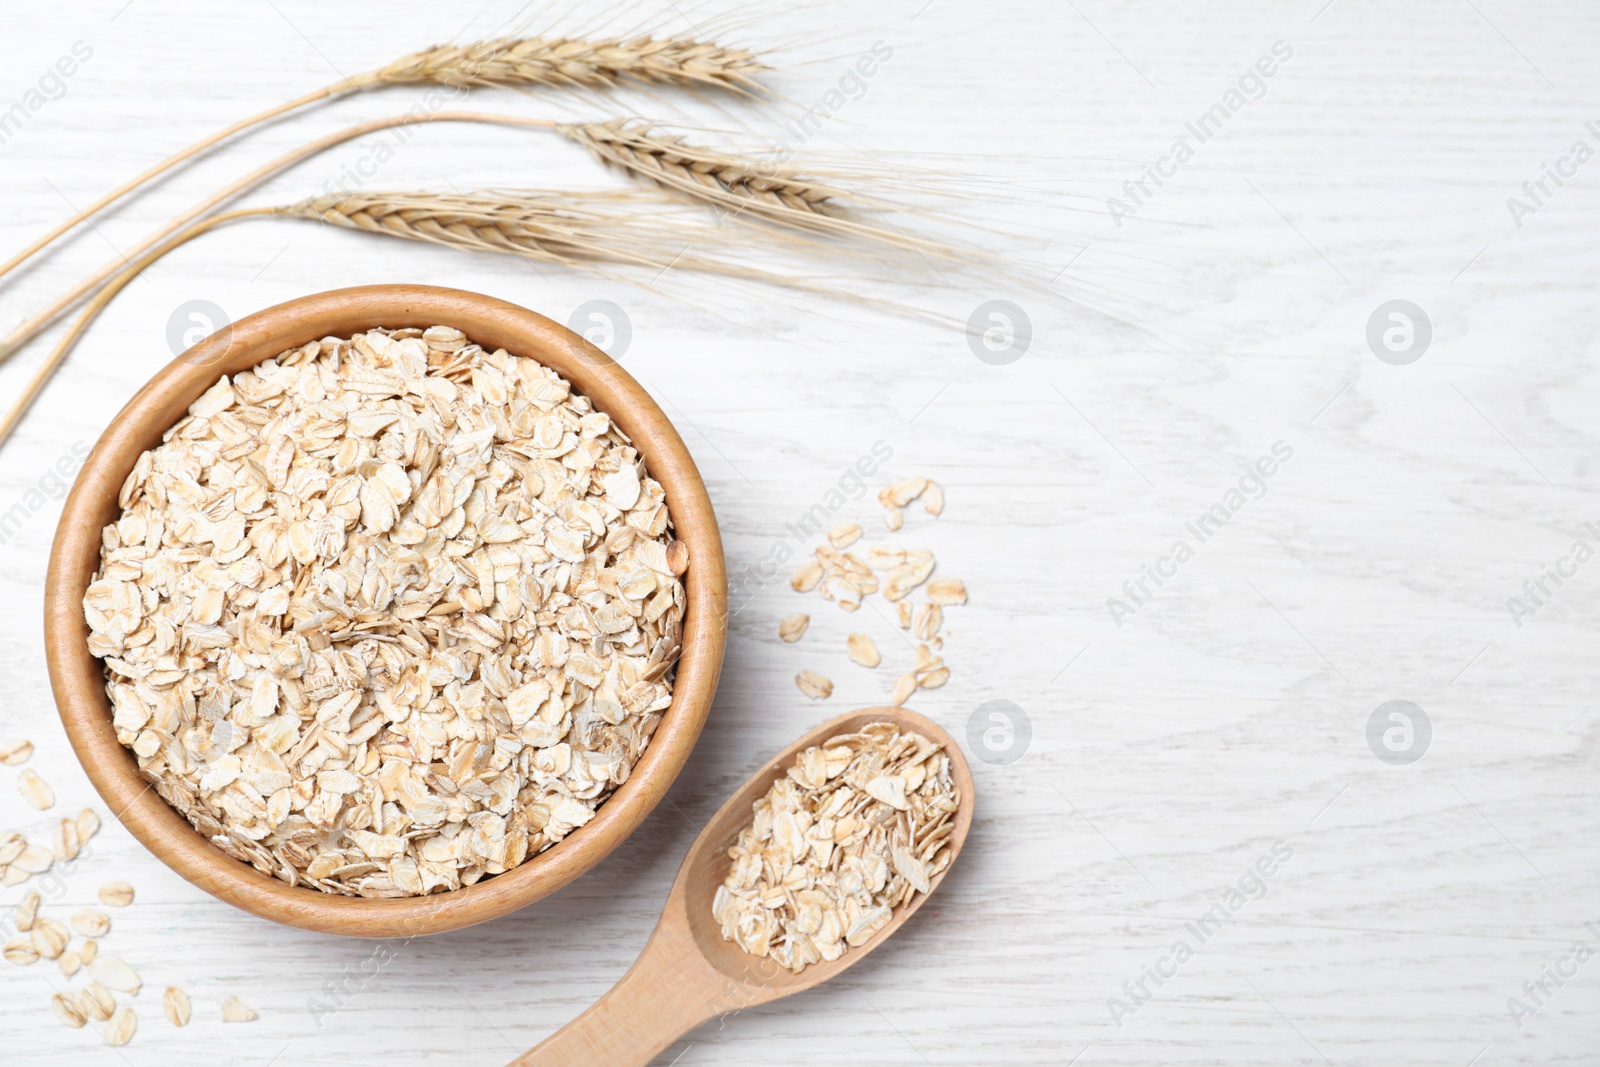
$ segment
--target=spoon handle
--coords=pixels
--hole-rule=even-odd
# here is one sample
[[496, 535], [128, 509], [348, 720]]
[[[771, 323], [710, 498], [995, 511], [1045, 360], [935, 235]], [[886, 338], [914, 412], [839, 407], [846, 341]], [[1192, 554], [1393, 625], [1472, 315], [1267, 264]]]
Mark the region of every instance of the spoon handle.
[[513, 1061], [510, 1067], [644, 1067], [686, 1032], [738, 1004], [727, 997], [724, 984], [695, 949], [691, 937], [665, 926], [658, 928], [634, 965], [613, 987], [583, 1013], [532, 1050]]

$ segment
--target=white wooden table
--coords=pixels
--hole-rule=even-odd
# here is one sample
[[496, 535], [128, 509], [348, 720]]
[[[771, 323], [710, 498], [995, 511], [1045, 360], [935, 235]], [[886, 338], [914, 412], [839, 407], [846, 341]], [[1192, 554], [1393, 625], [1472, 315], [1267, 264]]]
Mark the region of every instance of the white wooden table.
[[[0, 551], [1, 737], [28, 736], [63, 811], [99, 804], [65, 743], [47, 687], [37, 606], [60, 496], [46, 470], [97, 432], [170, 353], [168, 318], [186, 300], [209, 299], [234, 315], [342, 284], [405, 280], [476, 288], [563, 318], [587, 299], [620, 303], [635, 335], [623, 362], [660, 396], [698, 458], [722, 520], [731, 570], [755, 564], [875, 441], [893, 449], [884, 477], [935, 476], [948, 490], [942, 519], [913, 514], [900, 543], [927, 545], [973, 597], [950, 615], [950, 684], [913, 702], [958, 734], [988, 700], [1025, 709], [1032, 742], [1015, 763], [977, 762], [979, 819], [959, 867], [905, 934], [831, 987], [699, 1029], [660, 1059], [681, 1064], [1593, 1064], [1600, 1056], [1600, 962], [1577, 960], [1600, 947], [1600, 725], [1593, 671], [1600, 564], [1586, 563], [1519, 620], [1508, 604], [1600, 525], [1597, 161], [1577, 166], [1574, 141], [1600, 151], [1600, 12], [1592, 4], [1493, 0], [1198, 5], [911, 0], [869, 15], [847, 5], [748, 12], [747, 40], [810, 39], [809, 62], [775, 78], [787, 101], [765, 112], [657, 96], [561, 104], [550, 96], [476, 93], [471, 104], [528, 114], [639, 112], [765, 135], [826, 90], [878, 39], [895, 53], [806, 149], [948, 154], [921, 164], [995, 176], [1018, 202], [993, 208], [1060, 294], [1095, 290], [1108, 318], [1002, 283], [959, 283], [936, 298], [958, 320], [992, 297], [1026, 308], [1034, 340], [1009, 366], [979, 361], [960, 331], [758, 290], [656, 289], [280, 222], [235, 226], [173, 256], [117, 300], [0, 455], [0, 511], [38, 500]], [[798, 597], [781, 581], [761, 587], [733, 623], [719, 697], [702, 742], [664, 805], [596, 871], [556, 896], [494, 924], [404, 945], [376, 974], [356, 979], [375, 946], [281, 929], [232, 910], [178, 879], [111, 821], [47, 912], [64, 918], [115, 877], [140, 891], [103, 944], [145, 974], [138, 1037], [119, 1051], [58, 1023], [45, 1004], [66, 982], [50, 964], [0, 968], [0, 1063], [498, 1065], [547, 1035], [605, 990], [633, 960], [696, 826], [751, 769], [820, 716], [883, 700], [907, 651], [885, 619]], [[7, 7], [0, 110], [20, 101], [79, 40], [93, 56], [0, 145], [0, 251], [21, 245], [125, 176], [235, 118], [438, 40], [486, 37], [517, 16], [517, 2], [493, 0], [471, 20], [444, 4], [76, 0]], [[311, 136], [409, 107], [421, 93], [397, 90], [345, 101], [270, 127], [128, 204], [0, 290], [0, 326], [8, 326], [207, 191]], [[580, 154], [518, 132], [443, 126], [419, 132], [376, 179], [399, 189], [603, 182]], [[1420, 761], [1390, 763], [1368, 746], [1369, 717], [1391, 699], [1423, 708], [1432, 736]], [[1391, 300], [1411, 300], [1431, 323], [1431, 344], [1409, 365], [1377, 358], [1367, 320]], [[259, 203], [317, 192], [373, 146], [351, 144], [275, 182]], [[875, 633], [889, 663], [874, 673], [847, 663], [842, 638], [856, 628]], [[0, 828], [44, 830], [0, 767]], [[179, 1032], [160, 1019], [159, 990], [171, 983], [191, 992], [197, 1019]], [[1227, 494], [1277, 441], [1293, 451], [1249, 497]], [[36, 345], [0, 367], [0, 396], [11, 396], [46, 350]], [[801, 666], [835, 678], [834, 698], [814, 706], [791, 683]], [[777, 641], [777, 618], [805, 608], [816, 620], [800, 646]], [[224, 1028], [216, 1004], [234, 993], [262, 1015]], [[1534, 205], [1522, 187], [1559, 165], [1573, 173]], [[1186, 527], [1218, 503], [1230, 514], [1203, 542]], [[870, 496], [844, 509], [882, 537]], [[1281, 41], [1271, 77], [1240, 80]], [[341, 1011], [313, 1010], [342, 981]], [[1213, 114], [1204, 142], [1186, 125]]]

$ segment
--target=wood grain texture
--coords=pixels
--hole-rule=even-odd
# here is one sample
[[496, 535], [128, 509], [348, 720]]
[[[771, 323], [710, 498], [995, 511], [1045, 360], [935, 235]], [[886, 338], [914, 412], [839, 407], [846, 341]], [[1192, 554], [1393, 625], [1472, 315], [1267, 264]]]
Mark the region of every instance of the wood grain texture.
[[[1005, 178], [988, 207], [1069, 292], [1103, 287], [1122, 321], [1062, 310], [996, 281], [950, 298], [955, 318], [994, 296], [1025, 305], [1035, 326], [1026, 357], [1000, 368], [976, 360], [961, 334], [805, 298], [661, 278], [655, 289], [282, 222], [242, 225], [179, 252], [115, 302], [0, 454], [0, 517], [23, 506], [0, 551], [0, 665], [8, 684], [0, 732], [27, 735], [64, 812], [96, 801], [52, 709], [37, 613], [66, 464], [169, 359], [167, 321], [186, 300], [211, 299], [234, 317], [304, 294], [369, 282], [426, 282], [490, 293], [565, 322], [590, 299], [617, 302], [633, 323], [623, 362], [682, 432], [714, 501], [735, 586], [783, 541], [802, 554], [821, 540], [786, 532], [879, 440], [894, 451], [871, 485], [921, 474], [944, 482], [949, 503], [937, 522], [914, 510], [894, 543], [930, 548], [973, 597], [948, 613], [950, 684], [910, 702], [965, 743], [968, 718], [989, 699], [1012, 700], [1032, 718], [1032, 746], [1007, 767], [970, 759], [983, 803], [958, 866], [913, 923], [837, 982], [696, 1028], [656, 1064], [1118, 1065], [1590, 1065], [1600, 1047], [1600, 962], [1588, 962], [1519, 1027], [1506, 1005], [1600, 921], [1600, 716], [1593, 675], [1600, 572], [1587, 563], [1518, 628], [1506, 605], [1600, 520], [1598, 161], [1587, 163], [1518, 227], [1506, 204], [1600, 121], [1600, 13], [1574, 0], [1206, 4], [920, 0], [864, 14], [859, 5], [759, 9], [759, 39], [828, 39], [774, 80], [785, 101], [762, 113], [661, 94], [575, 103], [489, 90], [448, 105], [548, 117], [681, 117], [765, 143], [881, 38], [895, 55], [804, 148], [835, 153], [869, 147]], [[0, 965], [6, 1063], [205, 1064], [333, 1063], [497, 1067], [553, 1034], [611, 987], [640, 953], [690, 841], [755, 766], [836, 710], [881, 703], [912, 654], [886, 619], [793, 594], [782, 576], [755, 586], [731, 621], [723, 677], [702, 737], [663, 804], [591, 873], [522, 912], [438, 937], [367, 945], [252, 920], [182, 881], [111, 820], [45, 914], [91, 906], [100, 881], [126, 877], [140, 892], [103, 944], [139, 967], [151, 991], [177, 983], [194, 997], [195, 1023], [173, 1031], [141, 993], [139, 1035], [116, 1056], [47, 1012], [60, 972]], [[129, 175], [247, 113], [403, 54], [433, 41], [491, 36], [522, 5], [492, 2], [481, 15], [423, 2], [241, 5], [76, 0], [8, 9], [0, 106], [10, 107], [80, 38], [96, 55], [0, 149], [0, 248], [14, 251]], [[0, 289], [6, 327], [206, 193], [312, 137], [423, 103], [424, 93], [399, 88], [321, 107], [171, 176]], [[580, 152], [482, 129], [438, 124], [408, 141], [357, 141], [276, 180], [254, 203], [297, 200], [392, 151], [365, 188], [606, 185]], [[1119, 628], [1105, 606], [1279, 439], [1296, 450], [1250, 502]], [[1280, 39], [1296, 54], [1119, 229], [1105, 208]], [[1250, 901], [1119, 1027], [1108, 1009], [1282, 839], [1294, 850]], [[1431, 750], [1409, 768], [1376, 760], [1365, 738], [1371, 712], [1389, 699], [1414, 700], [1433, 720]], [[1398, 297], [1424, 306], [1435, 328], [1431, 349], [1410, 367], [1379, 362], [1364, 337], [1373, 310]], [[0, 767], [0, 827], [49, 830], [14, 792], [15, 769]], [[875, 672], [849, 663], [843, 640], [869, 631], [886, 658]], [[835, 679], [834, 697], [813, 705], [792, 684], [802, 667]], [[0, 367], [0, 393], [14, 389], [45, 351], [36, 345]], [[215, 1005], [233, 993], [262, 1014], [258, 1023], [223, 1026]], [[839, 510], [885, 541], [870, 493]], [[799, 610], [813, 619], [798, 645], [779, 641], [776, 621]]]

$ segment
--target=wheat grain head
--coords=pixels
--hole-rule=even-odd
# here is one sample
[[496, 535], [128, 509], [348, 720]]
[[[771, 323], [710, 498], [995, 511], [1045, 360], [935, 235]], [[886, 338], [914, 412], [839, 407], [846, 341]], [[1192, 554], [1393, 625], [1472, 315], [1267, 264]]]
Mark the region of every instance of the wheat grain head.
[[439, 45], [400, 59], [370, 74], [375, 84], [439, 83], [454, 86], [546, 87], [604, 89], [626, 82], [726, 90], [751, 96], [761, 91], [754, 77], [769, 68], [752, 52], [685, 37], [645, 37], [592, 40], [558, 37], [503, 38], [462, 45]]

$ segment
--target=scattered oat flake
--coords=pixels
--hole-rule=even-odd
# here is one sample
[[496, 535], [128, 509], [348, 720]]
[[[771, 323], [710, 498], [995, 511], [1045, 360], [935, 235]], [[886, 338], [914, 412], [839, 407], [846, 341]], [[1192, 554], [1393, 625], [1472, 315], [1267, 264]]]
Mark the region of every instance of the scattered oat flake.
[[40, 893], [30, 890], [19, 903], [15, 911], [14, 920], [15, 929], [20, 932], [30, 931], [34, 923], [41, 900]]
[[84, 808], [75, 819], [75, 825], [80, 845], [88, 842], [98, 831], [101, 825], [98, 815], [91, 808]]
[[103, 1039], [106, 1044], [114, 1047], [125, 1045], [134, 1035], [137, 1028], [137, 1017], [131, 1008], [123, 1007], [113, 1015], [103, 1034]]
[[0, 763], [9, 766], [17, 766], [27, 761], [33, 753], [33, 746], [31, 742], [26, 740], [17, 740], [13, 741], [0, 742]]
[[789, 643], [793, 643], [799, 641], [806, 631], [810, 620], [808, 614], [791, 614], [780, 621], [779, 634], [782, 640]]
[[847, 639], [847, 649], [850, 660], [864, 667], [873, 668], [877, 667], [881, 661], [881, 656], [871, 637], [865, 634], [853, 633]]
[[142, 982], [133, 968], [116, 956], [97, 954], [87, 962], [87, 970], [95, 980], [110, 989], [131, 994], [137, 994], [142, 986]]
[[924, 478], [912, 478], [881, 489], [878, 495], [879, 502], [886, 507], [902, 508], [918, 498], [926, 488], [928, 480]]
[[63, 818], [58, 821], [52, 833], [52, 846], [56, 858], [66, 862], [76, 858], [81, 846], [77, 824], [73, 819]]
[[795, 680], [798, 687], [804, 694], [813, 699], [826, 699], [831, 696], [833, 689], [833, 682], [827, 678], [809, 670], [804, 670], [797, 674]]
[[110, 1019], [115, 1009], [115, 1000], [109, 991], [97, 980], [92, 980], [80, 994], [80, 1002], [88, 1016], [98, 1021], [105, 1021]]
[[189, 997], [180, 987], [169, 987], [164, 990], [162, 1001], [164, 1016], [173, 1026], [181, 1028], [187, 1025], [191, 1019], [192, 1009]]
[[904, 513], [898, 508], [889, 508], [885, 513], [884, 520], [886, 528], [891, 532], [899, 531], [903, 527], [904, 521]]
[[929, 603], [936, 605], [961, 605], [967, 603], [967, 592], [963, 582], [959, 579], [949, 578], [929, 580], [926, 590]]
[[22, 771], [17, 780], [18, 791], [27, 803], [37, 810], [46, 810], [54, 805], [54, 794], [50, 787], [36, 772], [30, 768]]
[[918, 689], [918, 680], [915, 673], [907, 673], [900, 676], [897, 680], [891, 696], [890, 703], [895, 706], [903, 706]]
[[96, 957], [98, 953], [98, 942], [92, 939], [85, 941], [78, 951], [84, 965], [91, 963]]
[[12, 861], [11, 869], [17, 870], [26, 874], [42, 874], [53, 866], [55, 857], [50, 849], [42, 845], [29, 843], [25, 846], [20, 855]]
[[222, 1018], [224, 1022], [248, 1022], [258, 1020], [258, 1014], [246, 1006], [235, 996], [230, 995], [223, 1000], [221, 1006]]
[[823, 569], [820, 563], [813, 560], [801, 565], [793, 574], [790, 581], [791, 587], [798, 592], [809, 592], [816, 588], [823, 578]]
[[98, 896], [101, 903], [111, 907], [125, 907], [131, 904], [135, 897], [135, 889], [129, 883], [121, 881], [114, 881], [103, 884], [99, 889]]
[[39, 956], [48, 959], [58, 959], [63, 953], [72, 936], [64, 925], [52, 919], [38, 918], [34, 923], [29, 935]]
[[86, 938], [99, 938], [104, 936], [110, 931], [111, 921], [109, 917], [102, 912], [94, 909], [84, 909], [75, 913], [71, 919], [72, 928], [79, 934]]
[[830, 529], [827, 536], [829, 542], [834, 549], [842, 550], [853, 544], [861, 538], [863, 530], [858, 523], [848, 522], [839, 524]]
[[919, 686], [924, 689], [933, 689], [941, 687], [949, 680], [949, 668], [940, 666], [927, 672], [919, 678]]
[[27, 846], [27, 842], [19, 832], [0, 833], [0, 868], [13, 862], [19, 857]]
[[944, 495], [941, 485], [929, 479], [926, 488], [921, 496], [921, 501], [926, 512], [935, 517], [941, 515], [944, 507]]
[[51, 1008], [55, 1015], [68, 1026], [75, 1029], [83, 1027], [86, 1021], [86, 1015], [72, 994], [57, 993], [51, 997]]
[[80, 969], [82, 965], [82, 960], [80, 955], [77, 951], [69, 949], [58, 958], [57, 963], [63, 974], [68, 977], [75, 975]]
[[34, 964], [39, 958], [39, 954], [30, 934], [25, 933], [13, 937], [4, 943], [3, 956], [6, 961], [15, 965], [24, 966]]

